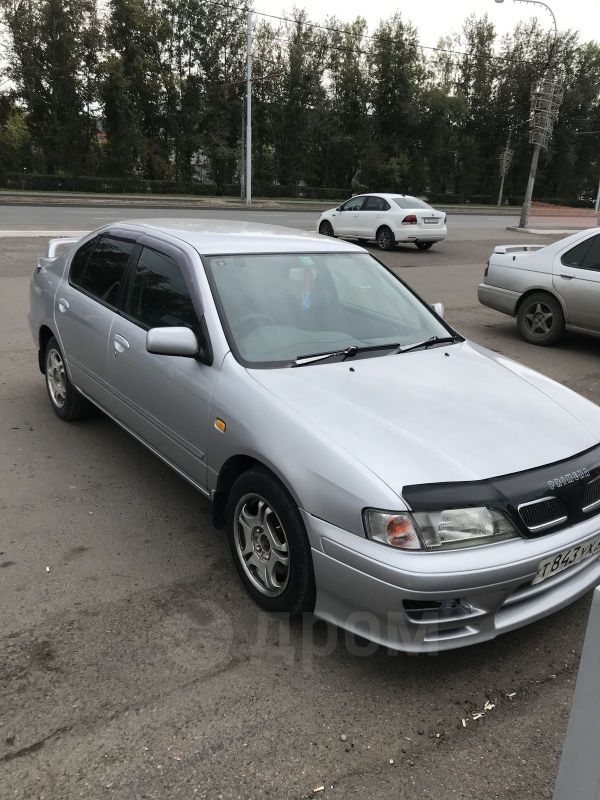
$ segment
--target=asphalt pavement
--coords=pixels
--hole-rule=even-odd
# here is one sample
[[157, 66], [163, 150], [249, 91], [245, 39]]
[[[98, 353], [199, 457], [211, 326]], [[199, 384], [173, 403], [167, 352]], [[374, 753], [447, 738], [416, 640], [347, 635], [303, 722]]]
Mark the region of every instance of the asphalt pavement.
[[[235, 219], [307, 229], [313, 229], [319, 215], [317, 211], [292, 211], [288, 210], [266, 211], [258, 209], [245, 211], [222, 209], [218, 210], [202, 209], [137, 207], [131, 206], [118, 208], [79, 206], [0, 205], [0, 231], [28, 231], [35, 230], [54, 231], [91, 230], [119, 220], [168, 218], [215, 219]], [[450, 234], [467, 231], [476, 232], [480, 229], [499, 231], [518, 223], [518, 216], [485, 214], [450, 214]]]
[[[5, 798], [167, 799], [288, 800], [311, 797], [390, 800], [399, 798], [540, 800], [551, 798], [581, 651], [590, 598], [584, 598], [561, 613], [481, 646], [424, 658], [393, 654], [358, 641], [309, 617], [293, 625], [259, 611], [240, 586], [223, 534], [214, 530], [207, 500], [103, 415], [73, 425], [59, 421], [49, 407], [26, 320], [29, 277], [44, 240], [4, 238], [0, 243], [0, 650], [0, 797]], [[429, 301], [445, 303], [448, 320], [469, 338], [538, 369], [600, 403], [598, 340], [570, 336], [553, 349], [536, 348], [519, 340], [513, 320], [477, 305], [475, 290], [491, 248], [499, 242], [545, 240], [501, 230], [507, 223], [469, 217], [450, 223], [450, 239], [424, 254], [406, 246], [383, 258]], [[65, 209], [36, 209], [19, 219], [20, 227], [53, 225]], [[96, 209], [69, 218], [87, 229]], [[285, 224], [311, 225], [311, 218], [289, 214]]]

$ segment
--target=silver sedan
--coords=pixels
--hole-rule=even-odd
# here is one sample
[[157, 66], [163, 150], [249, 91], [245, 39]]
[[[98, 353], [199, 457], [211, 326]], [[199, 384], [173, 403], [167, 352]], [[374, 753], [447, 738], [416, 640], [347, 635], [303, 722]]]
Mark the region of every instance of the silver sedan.
[[558, 341], [565, 330], [597, 335], [600, 333], [600, 230], [594, 228], [576, 233], [548, 246], [512, 245], [496, 247], [488, 262], [483, 282], [478, 286], [478, 298], [483, 305], [516, 317], [519, 331], [523, 338], [534, 344], [551, 345]]
[[464, 339], [442, 320], [442, 307], [431, 308], [378, 260], [358, 246], [319, 235], [241, 223], [155, 220], [106, 226], [59, 252], [56, 241], [34, 270], [30, 295], [30, 324], [53, 411], [63, 421], [77, 420], [100, 408], [212, 501], [215, 528], [226, 530], [237, 571], [248, 592], [264, 609], [292, 614], [311, 613], [386, 646], [414, 652], [435, 651], [484, 641], [561, 609], [600, 582], [600, 409], [561, 385]]

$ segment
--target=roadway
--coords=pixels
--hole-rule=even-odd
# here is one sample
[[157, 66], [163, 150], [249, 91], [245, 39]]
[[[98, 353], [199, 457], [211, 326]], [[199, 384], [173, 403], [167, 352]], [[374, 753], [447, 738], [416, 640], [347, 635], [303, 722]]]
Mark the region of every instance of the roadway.
[[[234, 219], [309, 229], [313, 229], [319, 214], [314, 211], [277, 211], [226, 209], [222, 210], [137, 207], [131, 206], [117, 208], [81, 206], [0, 205], [0, 231], [32, 231], [91, 230], [119, 220], [168, 218], [219, 219]], [[467, 231], [478, 239], [481, 231], [503, 231], [508, 226], [518, 224], [518, 216], [508, 215], [469, 214], [449, 214], [450, 238], [463, 238]]]

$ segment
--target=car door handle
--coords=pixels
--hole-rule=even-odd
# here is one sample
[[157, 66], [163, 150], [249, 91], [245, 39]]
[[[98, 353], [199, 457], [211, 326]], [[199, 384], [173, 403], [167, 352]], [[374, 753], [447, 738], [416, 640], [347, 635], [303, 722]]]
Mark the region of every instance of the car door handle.
[[114, 354], [115, 358], [119, 353], [123, 353], [130, 348], [129, 341], [119, 334], [114, 334]]
[[574, 278], [575, 276], [574, 274], [566, 273], [560, 273], [560, 277], [565, 279], [570, 280]]
[[69, 302], [62, 298], [58, 298], [58, 309], [62, 314], [66, 313], [68, 309], [69, 310], [70, 307]]

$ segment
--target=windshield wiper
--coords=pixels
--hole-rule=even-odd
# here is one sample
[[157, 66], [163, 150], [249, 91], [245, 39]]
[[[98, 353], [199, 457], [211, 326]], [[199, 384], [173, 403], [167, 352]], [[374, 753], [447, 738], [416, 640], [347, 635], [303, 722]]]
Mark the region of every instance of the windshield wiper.
[[463, 337], [456, 335], [441, 337], [433, 336], [426, 340], [409, 345], [404, 347], [400, 346], [393, 353], [406, 353], [420, 348], [425, 349], [434, 345], [464, 341]]
[[338, 357], [343, 361], [349, 358], [353, 358], [358, 352], [364, 352], [389, 349], [396, 350], [400, 346], [397, 342], [379, 345], [361, 346], [353, 345], [341, 350], [321, 353], [310, 354], [298, 356], [289, 366], [298, 367], [320, 362], [327, 359]]

